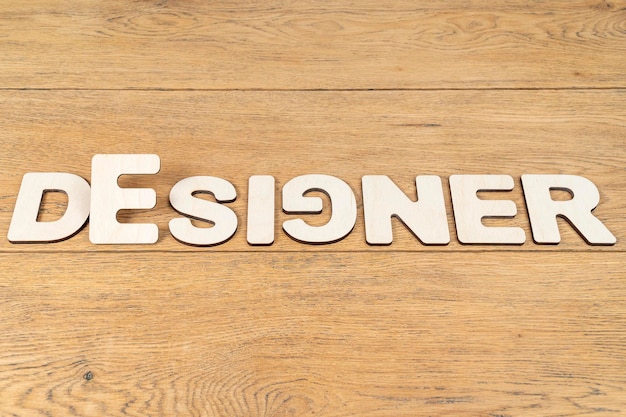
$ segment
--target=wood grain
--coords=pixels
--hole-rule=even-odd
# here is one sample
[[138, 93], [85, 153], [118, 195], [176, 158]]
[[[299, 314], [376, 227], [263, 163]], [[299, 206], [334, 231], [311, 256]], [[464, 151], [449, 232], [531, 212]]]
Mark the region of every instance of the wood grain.
[[[329, 250], [418, 251], [443, 249], [423, 245], [398, 222], [394, 226], [394, 243], [388, 247], [370, 247], [365, 243], [360, 182], [363, 175], [380, 174], [388, 175], [415, 200], [415, 175], [426, 174], [442, 176], [452, 242], [442, 250], [565, 250], [600, 251], [623, 250], [622, 240], [626, 238], [626, 186], [624, 172], [626, 125], [626, 90], [594, 91], [467, 91], [375, 92], [145, 92], [24, 91], [0, 93], [0, 102], [7, 111], [0, 113], [0, 160], [2, 167], [0, 174], [0, 235], [6, 236], [22, 175], [27, 172], [67, 171], [90, 179], [92, 156], [99, 153], [155, 153], [161, 157], [161, 171], [158, 175], [122, 177], [122, 186], [156, 188], [158, 204], [154, 210], [122, 212], [123, 221], [155, 223], [160, 227], [158, 244], [105, 247], [90, 244], [87, 229], [69, 240], [51, 245], [16, 245], [0, 240], [1, 251], [199, 250], [172, 239], [167, 226], [170, 219], [179, 215], [168, 204], [169, 189], [179, 180], [196, 175], [214, 175], [231, 181], [237, 189], [239, 199], [230, 205], [239, 216], [239, 230], [229, 242], [202, 251], [237, 250]], [[583, 175], [598, 186], [602, 200], [594, 213], [619, 240], [613, 248], [588, 246], [566, 222], [561, 223], [562, 243], [557, 246], [533, 244], [519, 177], [527, 173]], [[356, 228], [346, 239], [332, 245], [310, 246], [291, 241], [280, 229], [282, 222], [292, 217], [281, 212], [280, 189], [291, 177], [314, 173], [332, 174], [346, 181], [356, 194], [359, 210]], [[518, 215], [515, 219], [488, 220], [486, 224], [523, 227], [528, 240], [521, 246], [461, 246], [456, 238], [447, 178], [453, 174], [506, 174], [515, 177], [515, 189], [509, 193], [486, 193], [485, 198], [511, 199], [517, 203]], [[276, 241], [271, 247], [251, 247], [246, 243], [247, 178], [261, 173], [276, 176]], [[63, 201], [57, 207], [51, 199], [45, 208], [62, 214]], [[306, 220], [323, 224], [328, 216], [309, 216]]]
[[593, 253], [585, 255], [561, 253], [476, 254], [472, 253], [374, 254], [318, 253], [176, 254], [139, 252], [131, 254], [0, 254], [0, 407], [3, 415], [45, 415], [118, 416], [136, 415], [257, 416], [398, 416], [431, 415], [501, 416], [528, 415], [539, 416], [622, 415], [626, 410], [626, 367], [623, 269], [625, 253]]
[[319, 89], [564, 88], [626, 87], [626, 2], [622, 0], [530, 1], [506, 1], [464, 0], [419, 2], [404, 0], [382, 3], [375, 0], [321, 2], [286, 1], [262, 2], [181, 0], [103, 1], [74, 0], [62, 2], [47, 0], [28, 1], [6, 0], [0, 3], [0, 88], [41, 88], [114, 89], [143, 88], [204, 89]]
[[[401, 417], [426, 416], [626, 416], [626, 254], [623, 243], [626, 238], [626, 0], [507, 0], [355, 1], [111, 0], [5, 0], [0, 2], [0, 309], [0, 417], [131, 416]], [[121, 177], [121, 186], [155, 188], [158, 202], [153, 210], [119, 212], [120, 221], [157, 223], [160, 238], [155, 245], [92, 245], [88, 239], [89, 225], [70, 240], [53, 244], [11, 244], [5, 239], [22, 177], [27, 172], [71, 172], [90, 180], [92, 156], [101, 153], [156, 153], [162, 160], [158, 175]], [[394, 244], [383, 248], [366, 245], [360, 179], [367, 174], [387, 174], [413, 199], [415, 175], [426, 174], [442, 176], [451, 238], [449, 246], [431, 247], [420, 244], [399, 222], [394, 222]], [[519, 176], [526, 173], [583, 175], [599, 187], [600, 204], [594, 213], [618, 239], [614, 247], [590, 247], [562, 220], [559, 246], [533, 244]], [[357, 226], [346, 239], [331, 245], [303, 245], [288, 238], [281, 230], [282, 222], [293, 217], [281, 212], [280, 188], [292, 177], [315, 172], [345, 179], [357, 196]], [[234, 183], [239, 230], [228, 243], [204, 249], [185, 245], [171, 238], [166, 225], [176, 214], [168, 203], [168, 192], [177, 181], [195, 175], [217, 175]], [[480, 194], [482, 198], [513, 199], [519, 212], [515, 219], [485, 220], [487, 225], [521, 227], [528, 238], [522, 246], [461, 245], [456, 238], [448, 179], [453, 174], [508, 174], [516, 180], [513, 192]], [[276, 177], [276, 239], [273, 246], [251, 247], [246, 242], [247, 178], [261, 173]], [[68, 201], [62, 193], [45, 193], [40, 221], [59, 219]], [[327, 212], [305, 220], [323, 225]]]

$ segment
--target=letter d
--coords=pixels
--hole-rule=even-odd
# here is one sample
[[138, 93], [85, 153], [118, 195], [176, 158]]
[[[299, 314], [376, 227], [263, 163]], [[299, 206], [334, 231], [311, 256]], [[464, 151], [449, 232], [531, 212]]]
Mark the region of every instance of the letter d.
[[[81, 229], [86, 223], [90, 209], [90, 187], [86, 180], [76, 175], [67, 173], [26, 173], [23, 178], [8, 233], [8, 240], [13, 243], [46, 242], [56, 242], [70, 237]], [[58, 191], [66, 193], [68, 198], [67, 209], [61, 218], [55, 221], [47, 222], [39, 222], [37, 219], [44, 191]]]

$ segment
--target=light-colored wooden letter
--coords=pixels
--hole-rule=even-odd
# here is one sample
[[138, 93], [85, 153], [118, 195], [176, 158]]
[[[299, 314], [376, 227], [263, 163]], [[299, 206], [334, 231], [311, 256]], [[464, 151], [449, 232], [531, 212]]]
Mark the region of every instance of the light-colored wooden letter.
[[270, 245], [274, 242], [275, 214], [275, 181], [274, 177], [267, 175], [258, 175], [249, 177], [248, 200], [247, 231], [247, 240], [250, 245]]
[[515, 202], [508, 200], [486, 200], [478, 199], [477, 191], [511, 191], [514, 186], [513, 177], [506, 175], [452, 175], [449, 179], [458, 238], [460, 242], [471, 244], [523, 244], [526, 239], [524, 230], [518, 227], [485, 227], [481, 220], [485, 217], [514, 217], [517, 213]]
[[447, 245], [450, 241], [446, 210], [440, 176], [416, 176], [416, 185], [418, 197], [418, 201], [412, 201], [393, 182], [389, 177], [381, 175], [367, 175], [362, 178], [363, 201], [364, 207], [366, 239], [368, 244], [377, 245], [384, 245], [391, 244], [393, 239], [391, 217], [398, 217], [403, 223], [423, 244]]
[[[67, 173], [28, 173], [24, 175], [16, 203], [8, 233], [8, 240], [14, 243], [41, 242], [53, 242], [63, 240], [78, 232], [86, 224], [90, 208], [90, 187], [86, 180], [76, 175]], [[48, 222], [39, 222], [37, 219], [43, 195], [47, 191], [54, 191], [63, 192], [67, 195], [68, 201], [66, 211], [59, 220]]]
[[121, 224], [116, 220], [117, 212], [122, 209], [150, 209], [156, 205], [156, 190], [146, 188], [138, 189], [123, 189], [118, 186], [118, 179], [121, 175], [130, 174], [157, 174], [160, 169], [160, 160], [157, 155], [143, 154], [98, 154], [92, 158], [92, 187], [91, 210], [89, 234], [90, 241], [95, 244], [148, 244], [155, 243], [158, 239], [158, 227], [154, 224]]
[[[183, 243], [200, 246], [208, 246], [220, 244], [231, 238], [237, 230], [238, 222], [236, 214], [229, 208], [219, 203], [231, 202], [236, 199], [236, 190], [231, 183], [221, 178], [209, 176], [196, 176], [184, 179], [175, 184], [170, 193], [170, 203], [175, 210], [182, 214], [195, 219], [212, 223], [213, 227], [195, 227], [189, 218], [174, 218], [169, 223], [170, 232], [175, 238]], [[201, 193], [213, 195], [217, 203], [198, 198], [193, 196]]]
[[287, 213], [321, 213], [323, 206], [321, 197], [304, 196], [305, 192], [318, 191], [325, 193], [330, 199], [332, 207], [332, 214], [330, 220], [324, 226], [310, 226], [301, 219], [288, 220], [283, 223], [283, 229], [288, 235], [297, 240], [306, 243], [331, 243], [340, 240], [349, 234], [356, 224], [357, 209], [355, 195], [347, 183], [333, 176], [318, 174], [312, 174], [296, 177], [289, 181], [283, 188], [283, 210]]
[[[600, 197], [598, 190], [592, 182], [584, 177], [571, 175], [547, 175], [527, 174], [522, 176], [522, 183], [532, 230], [533, 238], [536, 243], [549, 244], [558, 244], [561, 240], [556, 217], [564, 217], [584, 239], [589, 245], [612, 245], [616, 243], [616, 238], [599, 219], [592, 214], [592, 210], [598, 205]], [[550, 190], [564, 190], [569, 192], [574, 198], [564, 201], [554, 201], [551, 197]]]

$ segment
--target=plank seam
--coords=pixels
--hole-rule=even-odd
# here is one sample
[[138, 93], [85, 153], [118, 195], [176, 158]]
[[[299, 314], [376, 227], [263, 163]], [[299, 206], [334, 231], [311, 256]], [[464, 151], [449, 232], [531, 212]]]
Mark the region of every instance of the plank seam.
[[209, 247], [205, 249], [187, 250], [102, 250], [95, 251], [75, 250], [60, 251], [56, 250], [30, 251], [24, 251], [20, 250], [10, 251], [4, 250], [0, 251], [0, 255], [25, 254], [35, 255], [40, 254], [118, 254], [144, 253], [195, 254], [200, 253], [225, 254], [260, 253], [273, 254], [284, 253], [295, 254], [348, 254], [352, 253], [359, 254], [395, 254], [406, 253], [417, 254], [440, 253], [460, 254], [465, 253], [572, 253], [601, 254], [616, 253], [626, 253], [626, 250], [579, 250], [575, 249], [553, 250], [532, 249], [524, 250], [491, 249], [445, 250], [383, 250], [379, 251], [371, 250], [264, 250], [213, 250]]
[[257, 88], [244, 88], [240, 89], [234, 88], [163, 88], [156, 87], [146, 88], [33, 88], [11, 87], [0, 87], [0, 91], [49, 91], [53, 92], [58, 91], [75, 91], [96, 92], [100, 91], [104, 92], [127, 91], [150, 92], [382, 92], [388, 91], [391, 92], [401, 92], [405, 91], [409, 92], [432, 91], [612, 91], [610, 90], [622, 91], [626, 90], [626, 87], [616, 86], [610, 86], [606, 87], [509, 87], [441, 88], [345, 88], [347, 89], [333, 88], [275, 89]]

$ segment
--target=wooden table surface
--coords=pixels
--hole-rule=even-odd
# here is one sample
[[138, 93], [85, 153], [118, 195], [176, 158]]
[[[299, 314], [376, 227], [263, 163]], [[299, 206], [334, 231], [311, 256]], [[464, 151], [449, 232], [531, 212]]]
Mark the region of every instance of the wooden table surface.
[[[567, 0], [531, 1], [432, 0], [354, 1], [110, 0], [5, 0], [0, 3], [0, 237], [0, 370], [0, 416], [359, 416], [626, 416], [626, 1]], [[160, 238], [155, 245], [95, 245], [89, 242], [88, 226], [70, 240], [48, 244], [11, 244], [6, 237], [23, 174], [30, 172], [71, 172], [90, 180], [93, 154], [155, 153], [162, 159], [159, 175], [121, 177], [120, 186], [155, 188], [158, 202], [154, 209], [119, 212], [120, 221], [158, 224]], [[448, 246], [424, 246], [398, 221], [393, 221], [394, 244], [370, 247], [365, 241], [361, 176], [386, 175], [415, 200], [415, 176], [425, 174], [442, 177], [451, 238]], [[600, 203], [594, 213], [618, 239], [614, 246], [589, 246], [565, 220], [559, 220], [562, 242], [558, 245], [534, 244], [519, 176], [532, 173], [581, 175], [592, 181], [600, 190]], [[281, 222], [295, 217], [281, 211], [281, 187], [295, 176], [316, 173], [335, 175], [348, 183], [357, 196], [358, 222], [349, 237], [330, 245], [305, 245], [282, 233]], [[231, 241], [211, 248], [184, 245], [170, 235], [167, 222], [178, 215], [167, 202], [170, 188], [181, 179], [196, 175], [218, 176], [233, 182], [239, 197], [229, 205], [237, 214], [240, 226]], [[514, 219], [485, 219], [486, 225], [522, 227], [528, 239], [523, 245], [461, 245], [457, 239], [447, 178], [454, 174], [507, 174], [516, 180], [512, 192], [484, 193], [483, 198], [514, 200], [519, 213]], [[263, 174], [276, 177], [276, 240], [270, 247], [246, 244], [248, 177]], [[39, 220], [51, 221], [64, 214], [66, 199], [61, 193], [46, 193]], [[327, 205], [322, 214], [303, 217], [312, 224], [324, 224], [329, 218]]]

